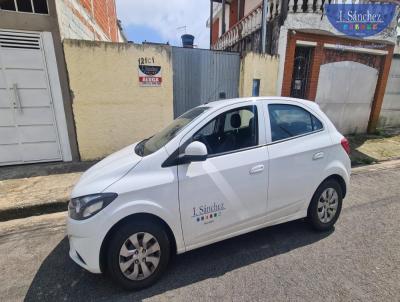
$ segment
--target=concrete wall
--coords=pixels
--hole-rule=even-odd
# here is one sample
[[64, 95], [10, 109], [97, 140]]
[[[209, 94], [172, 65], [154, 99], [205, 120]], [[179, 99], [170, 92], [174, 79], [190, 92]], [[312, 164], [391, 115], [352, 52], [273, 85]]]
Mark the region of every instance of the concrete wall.
[[260, 96], [266, 96], [277, 95], [276, 86], [277, 79], [278, 75], [278, 71], [279, 59], [276, 57], [272, 57], [267, 55], [259, 54], [254, 53], [250, 52], [243, 57], [241, 61], [240, 73], [239, 96], [244, 97], [251, 96], [252, 94], [253, 79], [260, 79]]
[[[173, 93], [171, 51], [170, 46], [159, 46], [116, 43], [95, 42], [72, 40], [64, 40], [64, 50], [69, 77], [71, 93], [73, 97], [73, 109], [80, 155], [82, 160], [98, 159], [137, 141], [150, 136], [161, 129], [173, 119]], [[154, 58], [154, 63], [148, 64], [161, 66], [162, 76], [162, 87], [140, 87], [138, 76], [138, 59], [143, 58]]]
[[381, 111], [379, 119], [378, 127], [382, 128], [399, 127], [400, 125], [400, 56], [396, 54], [393, 58], [390, 71], [383, 102]]
[[46, 32], [50, 32], [53, 39], [58, 72], [60, 81], [64, 108], [67, 124], [68, 136], [71, 148], [71, 151], [73, 160], [78, 160], [79, 158], [76, 141], [70, 96], [68, 89], [68, 85], [67, 74], [65, 66], [60, 34], [57, 17], [55, 2], [53, 1], [48, 1], [48, 9], [49, 15], [28, 13], [20, 13], [12, 11], [0, 10], [0, 29], [29, 31]]

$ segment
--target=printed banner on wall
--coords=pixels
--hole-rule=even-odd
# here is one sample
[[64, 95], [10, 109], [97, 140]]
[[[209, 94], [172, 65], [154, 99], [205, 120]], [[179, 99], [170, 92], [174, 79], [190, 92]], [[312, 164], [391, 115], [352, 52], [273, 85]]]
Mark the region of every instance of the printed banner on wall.
[[389, 26], [394, 17], [396, 6], [395, 4], [386, 3], [384, 4], [325, 4], [325, 12], [331, 24], [339, 31], [349, 36], [363, 37], [372, 36], [380, 32]]
[[157, 87], [161, 86], [162, 80], [161, 70], [161, 66], [160, 66], [139, 65], [138, 74], [139, 72], [139, 84], [140, 86], [149, 87]]

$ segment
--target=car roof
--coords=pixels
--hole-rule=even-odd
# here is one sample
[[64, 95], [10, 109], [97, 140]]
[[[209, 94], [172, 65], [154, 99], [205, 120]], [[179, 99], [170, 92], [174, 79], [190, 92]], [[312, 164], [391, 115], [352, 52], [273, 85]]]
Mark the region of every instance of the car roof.
[[318, 104], [312, 101], [301, 99], [288, 97], [274, 96], [268, 96], [262, 97], [247, 97], [227, 99], [220, 100], [207, 103], [201, 106], [211, 107], [215, 109], [225, 107], [225, 106], [243, 102], [262, 101], [272, 101], [283, 102], [287, 101], [296, 102], [312, 108], [316, 110], [320, 108], [319, 107]]

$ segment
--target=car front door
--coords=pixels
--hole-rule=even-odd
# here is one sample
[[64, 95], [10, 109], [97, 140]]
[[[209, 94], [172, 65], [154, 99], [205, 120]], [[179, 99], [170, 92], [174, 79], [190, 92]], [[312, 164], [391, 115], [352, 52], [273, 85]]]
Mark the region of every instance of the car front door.
[[308, 205], [316, 188], [322, 181], [321, 176], [327, 164], [331, 139], [328, 131], [316, 114], [307, 107], [288, 101], [284, 103], [266, 103], [264, 108], [268, 126], [267, 135], [269, 159], [269, 172], [268, 213], [271, 220], [284, 218], [293, 215], [306, 216]]
[[204, 161], [178, 165], [179, 191], [179, 197], [182, 226], [186, 247], [190, 249], [232, 236], [246, 229], [258, 224], [265, 219], [267, 204], [268, 155], [265, 143], [265, 127], [259, 127], [265, 123], [261, 104], [256, 105], [252, 104], [248, 106], [231, 106], [216, 113], [181, 140], [180, 150], [184, 150], [185, 145], [192, 141], [199, 141], [204, 143], [208, 150], [208, 158]]

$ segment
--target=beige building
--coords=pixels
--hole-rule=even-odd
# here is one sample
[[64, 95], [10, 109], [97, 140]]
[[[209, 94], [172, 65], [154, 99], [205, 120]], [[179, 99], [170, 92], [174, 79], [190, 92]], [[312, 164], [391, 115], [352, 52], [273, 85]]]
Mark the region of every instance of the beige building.
[[265, 96], [277, 95], [277, 88], [276, 86], [278, 74], [279, 58], [268, 55], [249, 52], [242, 58], [240, 68], [239, 96], [242, 97], [252, 96], [256, 81], [258, 81], [259, 88], [258, 95]]
[[[171, 50], [170, 46], [154, 45], [146, 45], [94, 42], [75, 40], [65, 40], [64, 45], [64, 50], [69, 77], [79, 152], [82, 160], [92, 160], [101, 158], [123, 147], [150, 136], [162, 128], [173, 119], [173, 99]], [[155, 86], [149, 87], [140, 80], [140, 74], [139, 65], [157, 66], [161, 67], [160, 72], [161, 82]]]

